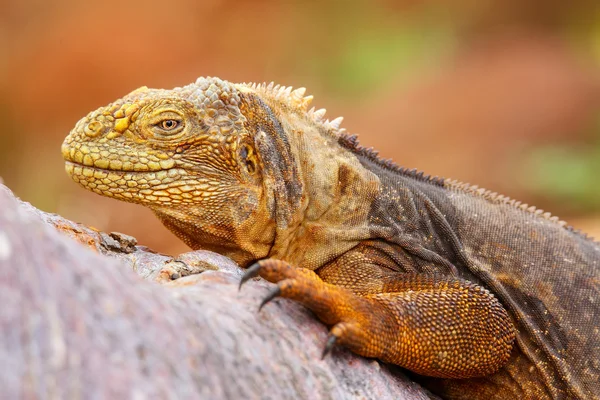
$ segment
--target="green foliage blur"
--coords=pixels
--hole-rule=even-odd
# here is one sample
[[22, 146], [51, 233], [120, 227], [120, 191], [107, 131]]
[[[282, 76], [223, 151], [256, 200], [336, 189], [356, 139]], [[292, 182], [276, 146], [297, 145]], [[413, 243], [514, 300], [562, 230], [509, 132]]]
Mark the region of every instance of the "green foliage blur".
[[600, 212], [600, 133], [600, 127], [595, 133], [595, 139], [586, 146], [567, 146], [551, 145], [539, 147], [532, 152], [528, 158], [525, 178], [532, 192], [539, 195], [551, 197], [555, 201], [563, 204], [563, 208], [569, 211], [583, 210], [590, 212]]

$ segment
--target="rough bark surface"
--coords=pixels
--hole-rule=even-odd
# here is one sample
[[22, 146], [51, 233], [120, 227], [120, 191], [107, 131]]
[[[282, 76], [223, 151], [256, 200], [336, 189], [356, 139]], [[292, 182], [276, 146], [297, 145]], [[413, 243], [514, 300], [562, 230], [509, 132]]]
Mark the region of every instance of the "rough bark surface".
[[[237, 286], [242, 271], [230, 260], [214, 253], [199, 251], [183, 254], [175, 260], [136, 245], [135, 239], [122, 234], [106, 234], [38, 210], [28, 204], [17, 201], [6, 187], [0, 185], [0, 357], [0, 398], [124, 398], [289, 399], [300, 398], [323, 399], [427, 399], [433, 397], [398, 370], [338, 349], [323, 361], [319, 358], [327, 336], [327, 329], [301, 306], [285, 300], [276, 300], [258, 313], [257, 307], [271, 285], [261, 281], [249, 282], [239, 293]], [[56, 228], [86, 245], [80, 245], [56, 232]]]

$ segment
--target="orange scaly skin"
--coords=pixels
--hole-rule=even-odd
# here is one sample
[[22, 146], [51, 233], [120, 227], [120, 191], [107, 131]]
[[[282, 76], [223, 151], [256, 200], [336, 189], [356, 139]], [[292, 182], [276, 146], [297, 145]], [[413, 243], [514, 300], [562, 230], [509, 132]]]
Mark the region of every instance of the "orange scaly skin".
[[453, 181], [429, 177], [379, 159], [374, 152], [363, 148], [339, 126], [342, 119], [323, 120], [324, 110], [307, 109], [312, 97], [304, 97], [304, 91], [270, 85], [234, 84], [214, 78], [201, 78], [193, 84], [171, 90], [141, 88], [82, 119], [65, 140], [62, 150], [68, 174], [82, 186], [99, 194], [150, 207], [164, 224], [192, 248], [214, 250], [249, 268], [245, 280], [257, 274], [277, 285], [265, 302], [279, 295], [302, 303], [332, 328], [326, 351], [336, 342], [362, 355], [397, 364], [429, 378], [420, 379], [432, 391], [450, 399], [553, 398], [596, 398], [600, 390], [600, 332], [596, 327], [600, 320], [600, 246], [555, 218], [497, 194]]
[[481, 287], [454, 279], [446, 279], [407, 273], [401, 280], [380, 281], [382, 287], [373, 286], [372, 293], [364, 293], [360, 296], [343, 287], [326, 283], [312, 270], [294, 268], [280, 260], [269, 259], [258, 263], [261, 276], [271, 282], [278, 284], [277, 295], [300, 302], [315, 313], [320, 320], [332, 327], [330, 338], [363, 356], [376, 358], [399, 365], [421, 374], [449, 378], [465, 378], [490, 374], [496, 371], [506, 360], [511, 350], [514, 334], [506, 312], [497, 300]]

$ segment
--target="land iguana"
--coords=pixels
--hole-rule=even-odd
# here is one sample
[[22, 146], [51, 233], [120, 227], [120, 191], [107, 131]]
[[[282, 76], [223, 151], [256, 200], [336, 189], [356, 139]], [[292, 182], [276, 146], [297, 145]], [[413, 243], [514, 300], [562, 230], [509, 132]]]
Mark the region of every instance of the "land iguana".
[[503, 196], [456, 181], [428, 176], [379, 158], [374, 150], [364, 148], [340, 126], [341, 118], [326, 121], [323, 110], [307, 109], [312, 99], [304, 90], [270, 84], [235, 84], [215, 78], [199, 78], [195, 83], [170, 90], [141, 88], [81, 119], [61, 145], [67, 172], [75, 181], [95, 193], [150, 207], [166, 227], [193, 249], [208, 249], [230, 257], [247, 270], [244, 281], [258, 274], [277, 285], [260, 306], [278, 296], [295, 300], [312, 310], [331, 330], [324, 352], [340, 344], [359, 354], [405, 367], [431, 391], [449, 399], [600, 399], [600, 245], [549, 214]]

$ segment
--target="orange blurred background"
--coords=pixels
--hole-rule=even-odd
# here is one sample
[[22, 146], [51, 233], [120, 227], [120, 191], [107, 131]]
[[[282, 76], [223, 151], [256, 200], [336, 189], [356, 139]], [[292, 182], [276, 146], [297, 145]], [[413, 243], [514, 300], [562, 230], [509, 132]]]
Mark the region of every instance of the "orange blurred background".
[[383, 157], [390, 157], [405, 166], [477, 184], [544, 208], [600, 239], [600, 9], [595, 1], [487, 0], [323, 1], [319, 2], [150, 0], [88, 2], [26, 0], [3, 2], [0, 23], [0, 177], [18, 196], [42, 209], [108, 231], [120, 231], [136, 236], [141, 244], [172, 254], [187, 250], [145, 208], [98, 196], [81, 188], [66, 176], [60, 152], [61, 142], [80, 117], [142, 85], [165, 88], [188, 84], [200, 76], [215, 76], [235, 82], [267, 81], [307, 88], [315, 97], [314, 106], [327, 108], [330, 119], [344, 114], [344, 126], [365, 144], [379, 149]]

